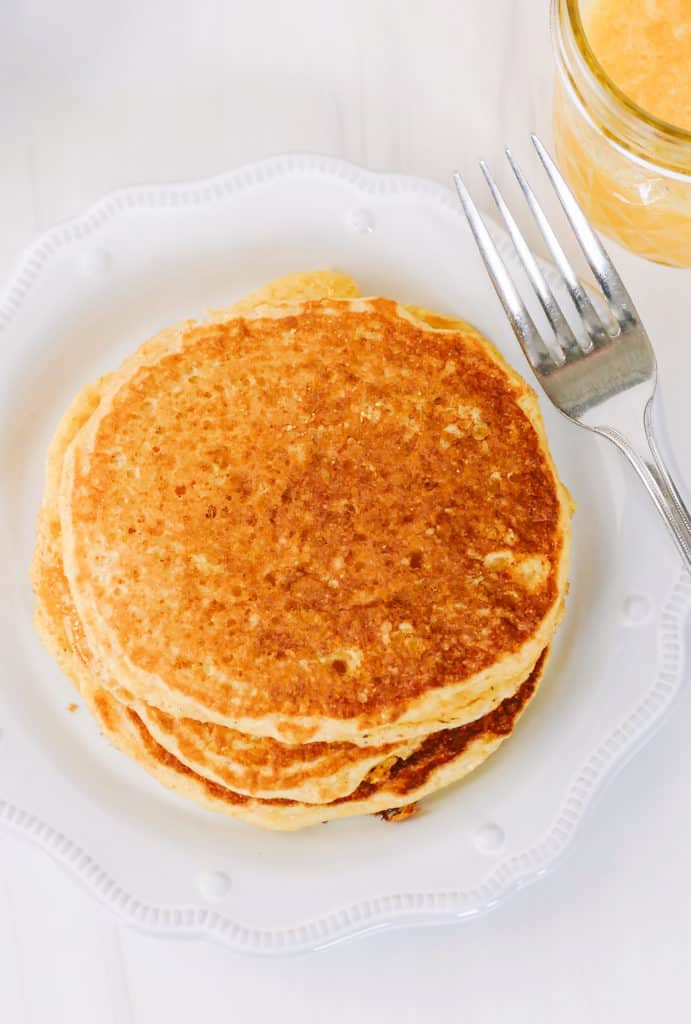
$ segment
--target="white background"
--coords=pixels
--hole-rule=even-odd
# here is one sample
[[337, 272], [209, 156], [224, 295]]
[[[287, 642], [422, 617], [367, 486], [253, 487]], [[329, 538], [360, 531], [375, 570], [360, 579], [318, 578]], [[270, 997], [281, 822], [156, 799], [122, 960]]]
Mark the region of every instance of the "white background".
[[[57, 220], [73, 215], [112, 187], [209, 175], [266, 155], [299, 150], [341, 156], [374, 168], [426, 175], [444, 181], [457, 165], [481, 197], [477, 157], [490, 161], [503, 181], [502, 145], [508, 142], [528, 161], [528, 132], [536, 128], [548, 137], [551, 72], [547, 4], [541, 0], [255, 0], [120, 0], [4, 0], [0, 6], [0, 278], [9, 274], [22, 246]], [[242, 959], [210, 944], [156, 940], [119, 925], [41, 852], [5, 833], [0, 833], [0, 1019], [8, 1024], [222, 1020], [342, 1021], [360, 1019], [403, 1022], [448, 1016], [486, 1021], [634, 1024], [656, 1018], [687, 1020], [691, 948], [691, 690], [685, 686], [664, 726], [603, 794], [555, 872], [489, 915], [462, 925], [373, 935], [316, 954], [286, 961]], [[612, 248], [656, 345], [677, 459], [690, 481], [691, 271], [673, 271], [646, 264]]]

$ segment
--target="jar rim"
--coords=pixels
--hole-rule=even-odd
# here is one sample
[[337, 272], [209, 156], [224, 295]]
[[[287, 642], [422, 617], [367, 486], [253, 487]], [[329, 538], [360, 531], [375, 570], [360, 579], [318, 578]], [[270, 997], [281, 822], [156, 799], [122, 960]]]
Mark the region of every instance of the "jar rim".
[[580, 55], [599, 88], [627, 114], [653, 131], [663, 141], [691, 147], [691, 130], [684, 129], [656, 116], [638, 104], [619, 88], [598, 59], [588, 40], [580, 9], [580, 0], [555, 0], [555, 7], [562, 6], [565, 11], [572, 37]]

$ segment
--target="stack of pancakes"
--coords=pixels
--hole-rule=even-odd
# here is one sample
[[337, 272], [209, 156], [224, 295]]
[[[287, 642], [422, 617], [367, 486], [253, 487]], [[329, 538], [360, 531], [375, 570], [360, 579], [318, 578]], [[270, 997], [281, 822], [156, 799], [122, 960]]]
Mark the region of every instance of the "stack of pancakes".
[[466, 324], [382, 298], [361, 298], [353, 280], [329, 271], [285, 277], [228, 310], [166, 330], [140, 347], [119, 369], [81, 392], [63, 418], [50, 449], [32, 573], [38, 631], [112, 742], [168, 787], [215, 810], [270, 828], [292, 829], [342, 816], [378, 812], [400, 817], [420, 798], [466, 775], [500, 745], [536, 691], [565, 599], [571, 503], [551, 460], [535, 395], [486, 340]]

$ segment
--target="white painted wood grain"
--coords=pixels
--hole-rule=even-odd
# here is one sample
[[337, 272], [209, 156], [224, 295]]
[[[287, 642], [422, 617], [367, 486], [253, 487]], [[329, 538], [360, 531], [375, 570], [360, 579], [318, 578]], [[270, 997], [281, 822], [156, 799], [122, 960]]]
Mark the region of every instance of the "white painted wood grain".
[[0, 837], [0, 990], [4, 1017], [10, 1020], [24, 1022], [26, 1006], [23, 989], [24, 981], [23, 960], [17, 939], [14, 905], [10, 898], [10, 887], [14, 879], [14, 866], [12, 862], [14, 851], [12, 842], [3, 842]]
[[[6, 930], [10, 938], [8, 967], [0, 967], [0, 978], [7, 968], [7, 988], [3, 983], [1, 1019], [14, 1024], [35, 1024], [97, 1021], [101, 1024], [130, 1024], [132, 1017], [127, 977], [123, 967], [119, 928], [114, 920], [40, 851], [26, 842], [14, 838], [0, 846], [5, 898], [1, 904], [5, 920], [0, 931]], [[5, 1005], [5, 991], [13, 995], [16, 1009], [11, 1015]]]

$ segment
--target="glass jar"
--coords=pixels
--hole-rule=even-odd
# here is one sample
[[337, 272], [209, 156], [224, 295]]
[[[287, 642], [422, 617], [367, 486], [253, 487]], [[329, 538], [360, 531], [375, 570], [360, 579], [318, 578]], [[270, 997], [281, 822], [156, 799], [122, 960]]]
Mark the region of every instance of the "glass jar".
[[589, 44], [583, 21], [593, 0], [552, 0], [552, 34], [557, 66], [554, 107], [555, 146], [559, 165], [594, 225], [627, 248], [651, 260], [674, 266], [691, 267], [691, 133], [651, 116], [619, 90], [601, 66]]

